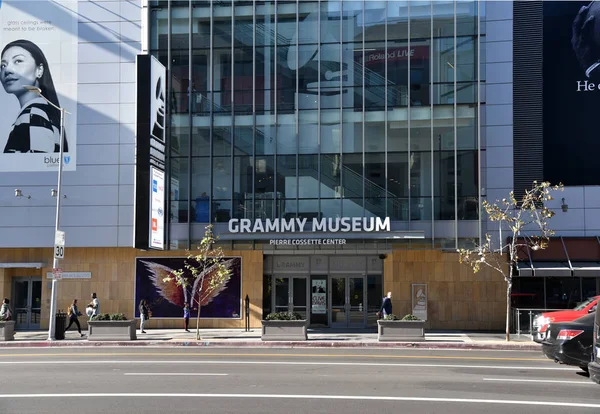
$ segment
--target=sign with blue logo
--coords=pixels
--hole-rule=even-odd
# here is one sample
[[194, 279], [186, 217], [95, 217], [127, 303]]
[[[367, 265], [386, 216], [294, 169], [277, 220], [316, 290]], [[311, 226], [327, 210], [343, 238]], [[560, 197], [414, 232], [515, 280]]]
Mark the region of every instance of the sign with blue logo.
[[159, 192], [158, 191], [158, 185], [157, 180], [152, 180], [152, 191], [155, 193]]

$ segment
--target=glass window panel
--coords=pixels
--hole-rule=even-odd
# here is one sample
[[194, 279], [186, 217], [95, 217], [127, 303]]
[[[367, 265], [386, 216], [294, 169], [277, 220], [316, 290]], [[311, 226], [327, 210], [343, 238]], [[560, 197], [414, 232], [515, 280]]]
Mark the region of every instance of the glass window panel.
[[421, 1], [423, 0], [415, 1], [414, 0], [409, 2], [410, 12], [410, 35], [411, 39], [429, 39], [431, 36], [430, 32], [431, 30], [431, 1]]
[[245, 2], [236, 1], [234, 9], [235, 18], [234, 19], [234, 44], [236, 48], [245, 47], [252, 47], [254, 31], [253, 28], [253, 11], [252, 2]]
[[365, 114], [365, 152], [381, 152], [385, 151], [385, 130], [384, 113], [379, 111], [373, 111]]
[[192, 160], [192, 185], [191, 198], [193, 202], [194, 209], [193, 214], [193, 221], [205, 223], [209, 222], [210, 182], [211, 177], [210, 174], [210, 159], [207, 157], [194, 157]]
[[431, 179], [432, 175], [431, 156], [431, 152], [416, 152], [411, 152], [409, 160], [410, 174], [411, 172], [410, 179], [411, 182], [410, 187], [410, 193], [411, 197], [427, 196], [431, 196], [432, 192], [431, 185], [432, 187]]
[[409, 192], [408, 191], [408, 155], [405, 151], [404, 153], [388, 153], [388, 183], [387, 187], [389, 192], [396, 197], [408, 197]]
[[367, 217], [386, 217], [386, 202], [385, 198], [365, 198], [365, 211], [364, 215]]
[[273, 194], [275, 190], [274, 186], [275, 182], [274, 175], [274, 156], [257, 156], [255, 164], [255, 193], [258, 194], [262, 193], [269, 194], [269, 197], [273, 198]]
[[389, 0], [387, 7], [388, 37], [389, 40], [403, 40], [408, 38], [408, 0]]
[[454, 0], [437, 0], [433, 2], [433, 37], [454, 37]]
[[[387, 58], [388, 88], [388, 93], [387, 98], [389, 107], [398, 107], [407, 106], [408, 98], [408, 54], [409, 56], [408, 43], [405, 41], [399, 41], [388, 41], [387, 46], [388, 60]], [[414, 52], [415, 57], [423, 57], [426, 53], [424, 46], [411, 44], [411, 48]]]
[[364, 32], [364, 37], [366, 42], [374, 40], [376, 41], [380, 40], [384, 42], [385, 38], [386, 2], [385, 1], [366, 1], [364, 4], [364, 13], [359, 16], [359, 26]]
[[279, 199], [278, 204], [278, 208], [279, 208], [277, 217], [283, 218], [287, 219], [296, 218], [298, 211], [298, 201], [295, 199]]
[[307, 218], [309, 221], [313, 218], [317, 218], [320, 216], [319, 209], [319, 199], [298, 199], [298, 218]]
[[187, 156], [189, 153], [189, 133], [190, 129], [186, 123], [190, 120], [187, 116], [177, 115], [173, 115], [171, 118], [170, 138], [171, 154], [172, 157], [181, 156]]
[[340, 170], [341, 158], [339, 154], [322, 154], [320, 158], [320, 196], [332, 198], [341, 196], [341, 174]]
[[276, 137], [275, 116], [270, 114], [256, 115], [256, 154], [275, 154]]
[[341, 198], [337, 198], [333, 199], [321, 199], [321, 217], [326, 218], [336, 218], [341, 217], [342, 212], [341, 207], [342, 203]]
[[344, 109], [342, 115], [343, 124], [342, 125], [342, 151], [345, 153], [362, 153], [362, 113], [357, 112], [353, 109]]
[[[317, 111], [299, 111], [299, 152], [302, 154], [318, 153], [318, 142], [319, 132], [317, 122]], [[316, 99], [315, 95], [314, 99]]]
[[363, 202], [362, 197], [358, 198], [357, 196], [352, 198], [344, 198], [342, 207], [343, 209], [343, 217], [362, 217], [364, 213]]
[[277, 154], [296, 154], [297, 150], [298, 140], [296, 133], [296, 120], [294, 115], [290, 114], [282, 114], [280, 113], [277, 118], [278, 123], [277, 126]]
[[218, 199], [231, 199], [232, 186], [231, 167], [231, 157], [213, 157], [213, 164], [212, 176], [213, 182], [213, 198]]
[[429, 151], [431, 148], [431, 129], [430, 120], [424, 120], [420, 122], [414, 122], [411, 125], [411, 151]]
[[411, 106], [426, 106], [430, 104], [430, 40], [419, 40], [411, 43], [410, 73], [411, 83]]
[[231, 3], [228, 4], [224, 2], [213, 2], [213, 44], [215, 48], [220, 48], [230, 46], [232, 42], [232, 10]]
[[163, 8], [150, 8], [150, 48], [154, 50], [162, 48], [167, 49], [168, 23], [168, 7]]
[[257, 113], [268, 113], [274, 111], [275, 95], [274, 91], [275, 67], [275, 57], [274, 59], [275, 49], [271, 46], [256, 46], [256, 75], [255, 79], [256, 95], [256, 107]]
[[253, 158], [249, 156], [239, 156], [234, 158], [234, 180], [233, 184], [234, 188], [234, 207], [233, 216], [239, 218], [251, 218], [252, 200], [252, 193], [253, 189], [252, 185], [252, 181]]
[[340, 110], [321, 110], [320, 134], [321, 148], [321, 153], [340, 153], [341, 149], [340, 144], [341, 137], [340, 118]]
[[365, 198], [385, 198], [386, 194], [386, 182], [385, 159], [385, 153], [371, 153], [369, 154], [365, 154], [365, 178], [364, 182], [365, 190]]
[[363, 157], [362, 153], [352, 153], [343, 155], [342, 177], [343, 195], [346, 198], [362, 198], [363, 194]]
[[392, 220], [403, 221], [408, 221], [408, 198], [388, 198], [387, 205], [387, 214]]
[[340, 28], [341, 0], [328, 0], [321, 2], [320, 24], [321, 44], [328, 43], [338, 43], [340, 40]]
[[235, 151], [236, 155], [253, 155], [254, 128], [252, 126], [253, 116], [235, 116], [236, 124], [234, 131], [234, 135]]
[[457, 35], [471, 35], [477, 33], [477, 5], [478, 1], [474, 0], [456, 0], [456, 15]]
[[192, 47], [195, 49], [210, 49], [210, 2], [196, 2], [192, 9]]
[[360, 14], [362, 14], [363, 3], [360, 1], [343, 1], [342, 6], [343, 19], [342, 22], [342, 38], [343, 42], [348, 42], [357, 41], [362, 42], [362, 28], [358, 26], [358, 19]]
[[459, 151], [457, 154], [457, 188], [459, 196], [477, 196], [478, 192], [478, 172], [477, 152], [473, 150], [474, 151]]
[[433, 39], [433, 82], [440, 82], [449, 83], [454, 82], [454, 39], [450, 37], [446, 38]]
[[171, 105], [172, 113], [187, 113], [189, 110], [189, 98], [188, 94], [189, 80], [189, 52], [187, 48], [183, 49], [178, 49], [172, 48], [171, 82], [170, 86], [173, 97], [173, 101]]
[[456, 54], [456, 74], [457, 82], [466, 81], [475, 81], [477, 76], [475, 60], [476, 58], [476, 39], [473, 37], [457, 37]]
[[408, 123], [406, 117], [406, 108], [402, 112], [398, 111], [388, 112], [388, 119], [387, 131], [388, 137], [388, 151], [392, 152], [397, 151], [408, 151]]
[[[212, 222], [228, 222], [232, 217], [232, 203], [231, 199], [224, 199], [220, 200], [216, 198], [212, 203]], [[230, 243], [228, 240], [226, 243]]]
[[188, 212], [187, 214], [189, 195], [189, 164], [187, 158], [171, 158], [171, 181], [176, 183], [178, 188], [176, 197], [179, 201], [177, 207], [177, 213], [171, 212], [177, 214], [175, 222], [186, 223], [188, 222]]
[[411, 197], [410, 201], [411, 203], [411, 220], [432, 220], [432, 201], [431, 197]]
[[[362, 42], [357, 42], [355, 43], [345, 43], [341, 45], [342, 51], [342, 59], [343, 63], [342, 67], [345, 72], [343, 77], [344, 87], [362, 87], [363, 81], [363, 67], [362, 63], [363, 59], [363, 51]], [[344, 106], [354, 106], [354, 102], [348, 100], [348, 98], [344, 98]], [[367, 51], [364, 51], [366, 56]]]
[[298, 160], [298, 173], [299, 177], [298, 188], [298, 197], [302, 199], [311, 198], [318, 198], [319, 194], [318, 165], [318, 155], [299, 155]]
[[476, 122], [475, 118], [457, 118], [457, 149], [477, 149]]
[[265, 45], [269, 46], [274, 44], [275, 17], [275, 9], [273, 1], [266, 1], [256, 5], [256, 17], [257, 25], [255, 29], [256, 43], [257, 47]]
[[297, 198], [298, 190], [296, 170], [296, 155], [279, 155], [277, 158], [277, 185], [278, 193], [280, 193], [282, 198], [287, 199]]
[[301, 1], [298, 6], [299, 22], [298, 44], [302, 45], [311, 44], [318, 44], [319, 23], [318, 19], [319, 11], [319, 3], [316, 1]]
[[223, 156], [231, 154], [231, 136], [232, 128], [221, 126], [227, 124], [231, 125], [231, 116], [215, 116], [214, 119], [215, 120], [213, 128], [213, 155], [218, 156]]

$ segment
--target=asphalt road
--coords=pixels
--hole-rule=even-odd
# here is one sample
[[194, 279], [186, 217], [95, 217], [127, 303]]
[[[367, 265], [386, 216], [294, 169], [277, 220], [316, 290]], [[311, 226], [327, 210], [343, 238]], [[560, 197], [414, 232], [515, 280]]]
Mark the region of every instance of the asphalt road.
[[457, 413], [600, 413], [600, 386], [593, 383], [578, 369], [555, 364], [536, 352], [399, 349], [260, 349], [111, 348], [0, 349], [0, 370], [1, 376], [0, 413], [242, 413], [246, 414], [271, 413]]

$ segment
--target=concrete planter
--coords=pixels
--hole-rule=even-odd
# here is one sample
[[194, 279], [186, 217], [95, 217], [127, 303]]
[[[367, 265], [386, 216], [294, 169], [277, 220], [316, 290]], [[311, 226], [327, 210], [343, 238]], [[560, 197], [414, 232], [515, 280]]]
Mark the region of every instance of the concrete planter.
[[269, 320], [271, 321], [262, 320], [262, 328], [261, 341], [307, 341], [307, 320]]
[[385, 341], [403, 342], [410, 341], [424, 341], [424, 326], [426, 321], [379, 320], [378, 321], [378, 341], [382, 342]]
[[0, 321], [0, 341], [10, 341], [14, 340], [14, 333], [15, 321]]
[[93, 341], [125, 341], [136, 340], [136, 320], [128, 320], [124, 321], [88, 321], [88, 340]]

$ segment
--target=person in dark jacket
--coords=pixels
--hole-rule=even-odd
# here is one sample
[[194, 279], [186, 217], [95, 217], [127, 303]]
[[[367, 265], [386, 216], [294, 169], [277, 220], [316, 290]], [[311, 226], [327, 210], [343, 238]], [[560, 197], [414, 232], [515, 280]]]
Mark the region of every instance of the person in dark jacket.
[[139, 306], [140, 320], [141, 318], [140, 327], [141, 333], [146, 333], [144, 330], [144, 326], [145, 322], [149, 319], [149, 308], [145, 299], [141, 299]]
[[392, 301], [391, 303], [392, 293], [388, 292], [386, 297], [383, 298], [382, 304], [380, 310], [382, 317], [384, 317], [390, 314], [392, 314]]
[[82, 333], [80, 323], [77, 318], [82, 315], [78, 310], [77, 303], [77, 299], [74, 299], [68, 310], [69, 319], [69, 323], [65, 330], [65, 334], [74, 322], [77, 327], [78, 331], [82, 338], [85, 334]]

